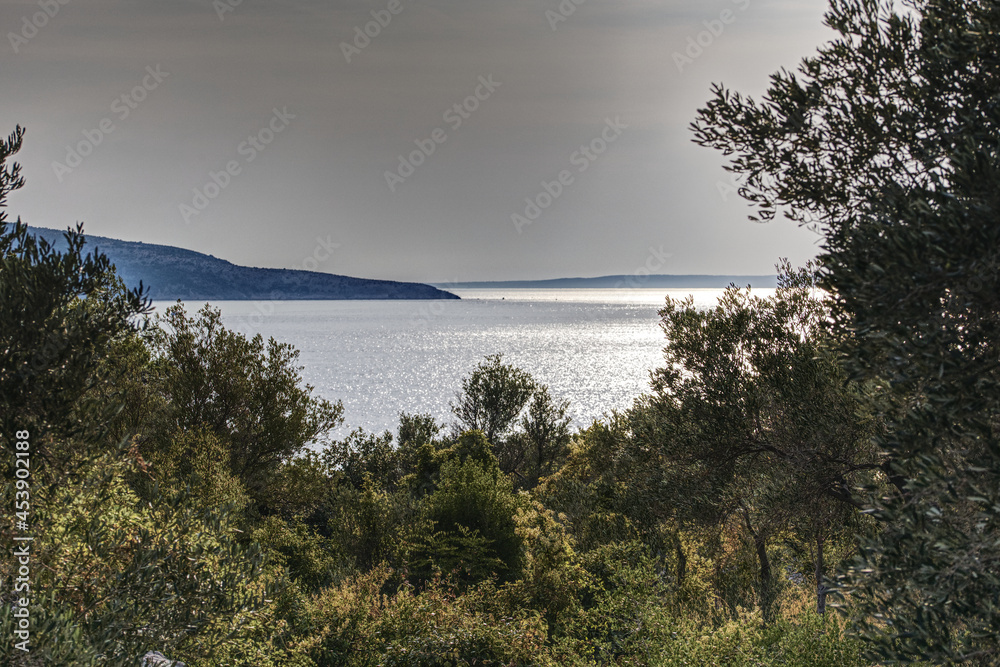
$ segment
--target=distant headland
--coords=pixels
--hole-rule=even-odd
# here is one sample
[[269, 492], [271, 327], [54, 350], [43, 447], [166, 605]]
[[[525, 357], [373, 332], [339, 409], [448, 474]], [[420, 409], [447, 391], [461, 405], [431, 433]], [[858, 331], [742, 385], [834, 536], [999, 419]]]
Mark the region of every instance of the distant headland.
[[[456, 295], [426, 284], [365, 279], [301, 270], [243, 267], [210, 255], [170, 246], [125, 241], [86, 234], [88, 250], [98, 249], [109, 257], [127, 286], [136, 288], [141, 280], [152, 300], [385, 300], [414, 300], [459, 299]], [[57, 249], [64, 244], [63, 231], [29, 226], [29, 232], [52, 243]]]

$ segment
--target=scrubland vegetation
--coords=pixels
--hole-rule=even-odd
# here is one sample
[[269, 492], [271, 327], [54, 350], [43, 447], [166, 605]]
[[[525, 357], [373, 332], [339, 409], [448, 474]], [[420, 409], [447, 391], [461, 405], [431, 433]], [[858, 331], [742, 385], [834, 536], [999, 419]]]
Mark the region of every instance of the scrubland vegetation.
[[[124, 290], [98, 256], [80, 256], [81, 236], [69, 234], [69, 252], [55, 253], [14, 225], [6, 230], [5, 286], [29, 286], [17, 331], [25, 374], [3, 376], [17, 428], [32, 433], [35, 558], [32, 654], [50, 664], [129, 664], [152, 648], [195, 665], [824, 664], [859, 664], [859, 641], [842, 639], [846, 621], [815, 609], [826, 588], [825, 567], [843, 560], [855, 548], [853, 531], [868, 525], [838, 496], [855, 475], [869, 479], [878, 462], [868, 443], [879, 422], [864, 409], [864, 388], [847, 383], [816, 342], [821, 306], [804, 271], [789, 275], [775, 298], [762, 300], [734, 288], [715, 312], [672, 301], [664, 311], [669, 366], [656, 375], [652, 393], [626, 414], [613, 414], [581, 432], [571, 432], [564, 401], [498, 355], [486, 358], [456, 389], [453, 424], [439, 424], [431, 416], [402, 414], [397, 434], [354, 432], [341, 441], [329, 438], [342, 408], [315, 397], [299, 378], [294, 349], [227, 330], [210, 306], [191, 316], [179, 305], [150, 320], [138, 295]], [[34, 291], [31, 280], [61, 287]]]
[[[904, 17], [873, 1], [834, 1], [827, 21], [842, 34], [793, 74], [781, 72], [760, 104], [720, 89], [693, 126], [698, 142], [724, 150], [764, 219], [780, 211], [825, 234], [817, 265], [784, 267], [773, 298], [732, 287], [713, 310], [669, 299], [663, 308], [664, 362], [635, 406], [574, 431], [561, 398], [498, 355], [485, 358], [456, 389], [452, 422], [402, 413], [396, 433], [330, 436], [342, 420], [341, 406], [318, 398], [300, 379], [295, 349], [227, 330], [210, 306], [193, 315], [177, 305], [151, 320], [142, 294], [125, 289], [104, 257], [86, 251], [81, 234], [67, 233], [68, 250], [57, 252], [12, 222], [0, 228], [0, 423], [3, 508], [15, 507], [13, 437], [27, 431], [31, 445], [31, 653], [14, 649], [14, 560], [0, 558], [0, 660], [11, 665], [132, 665], [149, 649], [195, 665], [743, 665], [862, 666], [878, 662], [989, 665], [1000, 664], [1000, 478], [997, 285], [1000, 88], [996, 5], [969, 1], [918, 2]], [[18, 165], [6, 161], [21, 145], [21, 129], [0, 145], [0, 205], [21, 183]], [[18, 531], [4, 520], [0, 540], [7, 546]]]

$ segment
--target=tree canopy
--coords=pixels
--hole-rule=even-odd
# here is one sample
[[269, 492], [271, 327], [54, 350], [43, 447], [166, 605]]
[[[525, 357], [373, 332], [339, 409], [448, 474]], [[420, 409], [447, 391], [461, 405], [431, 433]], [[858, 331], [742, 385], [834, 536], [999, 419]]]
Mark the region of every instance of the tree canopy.
[[765, 221], [779, 212], [822, 230], [821, 285], [833, 296], [832, 326], [846, 341], [843, 360], [854, 375], [885, 383], [881, 410], [889, 425], [880, 445], [890, 455], [895, 494], [873, 496], [869, 503], [887, 525], [880, 538], [869, 544], [842, 584], [856, 603], [864, 599], [869, 635], [882, 659], [954, 662], [997, 659], [1000, 654], [1000, 603], [995, 592], [1000, 588], [1000, 448], [997, 437], [1000, 412], [997, 351], [1000, 232], [1000, 104], [1000, 5], [976, 0], [913, 0], [900, 6], [878, 0], [832, 0], [826, 21], [840, 34], [792, 72], [777, 72], [760, 102], [719, 87], [693, 126], [697, 141], [731, 156], [730, 168], [742, 178], [742, 192]]

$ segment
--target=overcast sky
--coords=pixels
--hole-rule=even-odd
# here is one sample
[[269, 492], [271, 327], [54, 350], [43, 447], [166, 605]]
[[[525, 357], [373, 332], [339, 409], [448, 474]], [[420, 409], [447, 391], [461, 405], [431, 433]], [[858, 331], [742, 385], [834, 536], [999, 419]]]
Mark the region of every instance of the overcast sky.
[[432, 282], [629, 274], [647, 266], [659, 273], [769, 273], [780, 256], [800, 264], [817, 252], [816, 235], [783, 220], [763, 226], [746, 221], [748, 207], [724, 187], [723, 156], [691, 144], [689, 126], [714, 81], [757, 95], [774, 70], [793, 67], [833, 34], [822, 25], [824, 0], [421, 0], [4, 0], [0, 6], [0, 130], [5, 136], [18, 122], [28, 129], [20, 160], [29, 184], [9, 200], [10, 214], [35, 225], [62, 228], [81, 220], [91, 234], [185, 247], [251, 266], [305, 268], [346, 275]]

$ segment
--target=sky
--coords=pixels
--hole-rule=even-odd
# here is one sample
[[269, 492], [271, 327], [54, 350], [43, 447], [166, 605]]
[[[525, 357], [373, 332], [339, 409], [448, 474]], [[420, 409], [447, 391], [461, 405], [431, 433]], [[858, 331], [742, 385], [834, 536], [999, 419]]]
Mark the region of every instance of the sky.
[[361, 277], [438, 283], [632, 274], [768, 274], [781, 256], [801, 265], [818, 252], [818, 236], [785, 220], [760, 225], [746, 220], [751, 209], [732, 192], [722, 154], [693, 144], [689, 127], [716, 81], [748, 94], [762, 95], [774, 70], [794, 67], [834, 34], [822, 24], [823, 0], [5, 0], [0, 5], [0, 134], [21, 123], [28, 130], [19, 155], [28, 184], [8, 199], [9, 214], [33, 225], [60, 228], [82, 222], [90, 234], [184, 247], [250, 266], [306, 269]]

